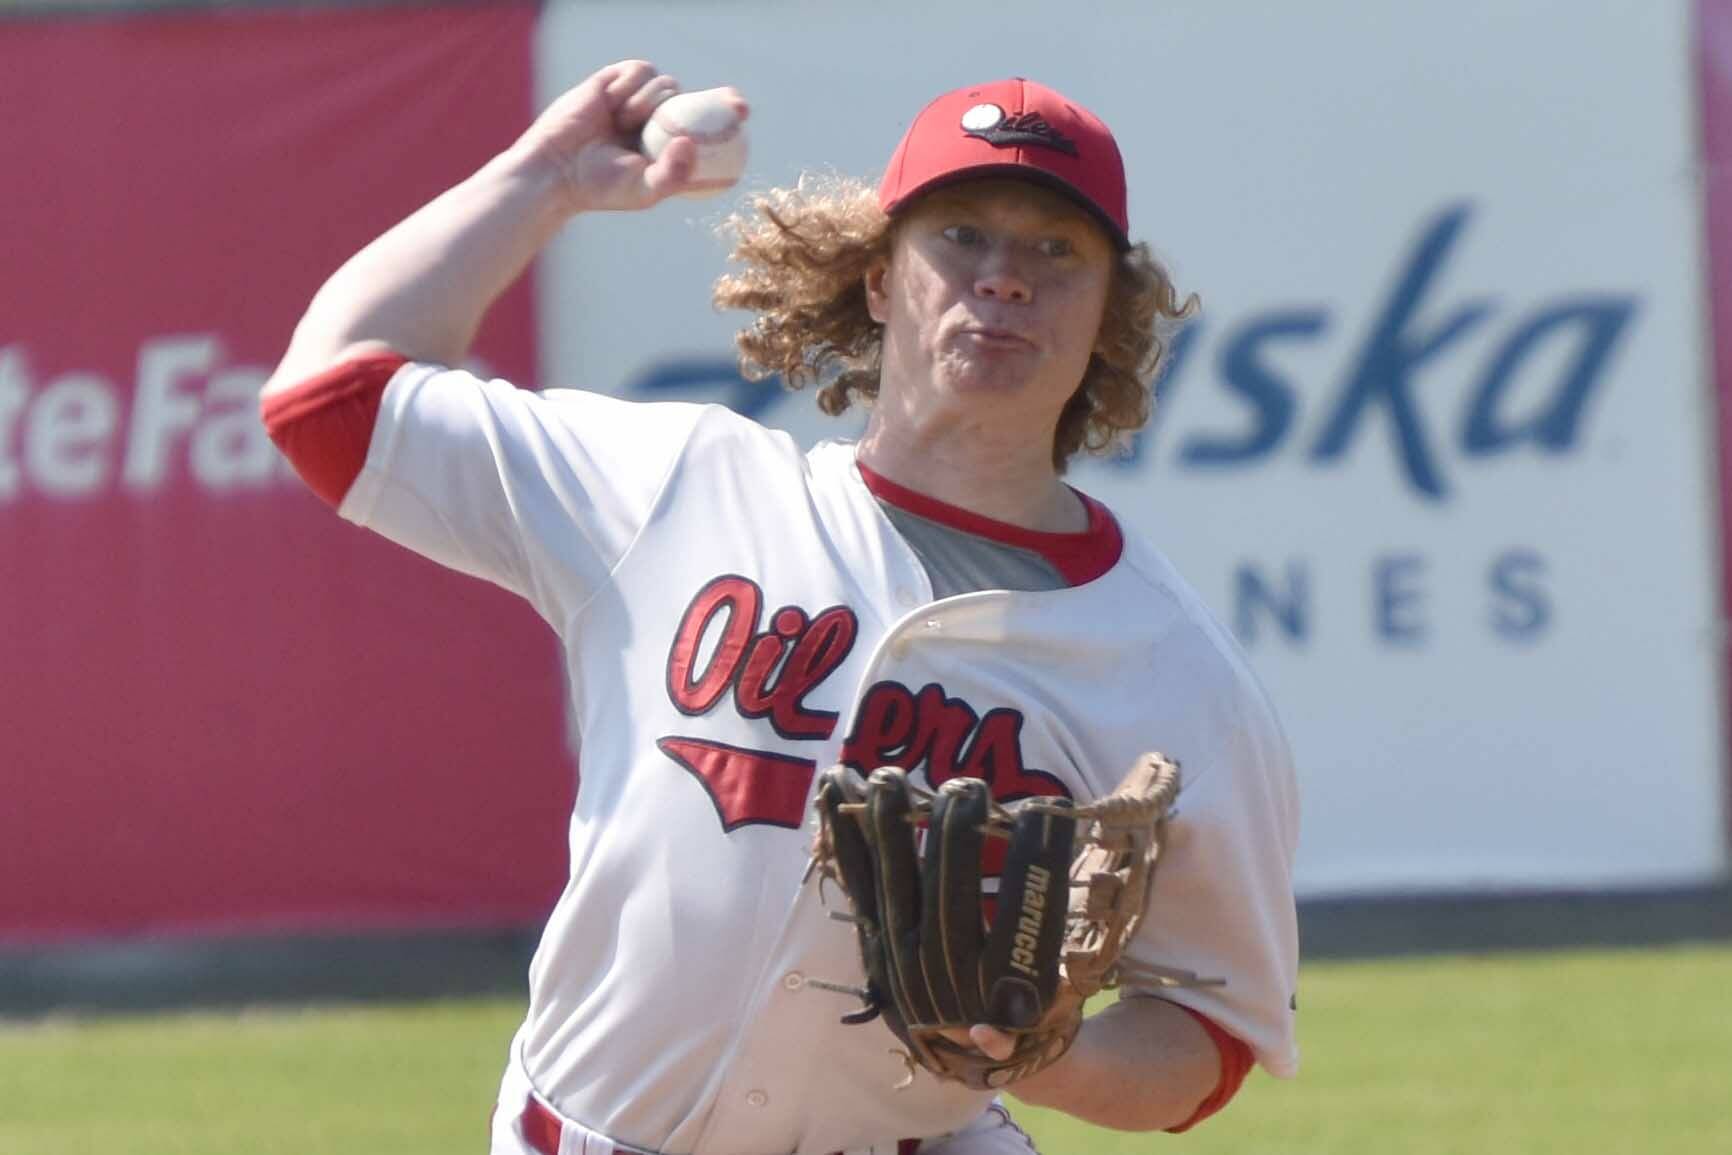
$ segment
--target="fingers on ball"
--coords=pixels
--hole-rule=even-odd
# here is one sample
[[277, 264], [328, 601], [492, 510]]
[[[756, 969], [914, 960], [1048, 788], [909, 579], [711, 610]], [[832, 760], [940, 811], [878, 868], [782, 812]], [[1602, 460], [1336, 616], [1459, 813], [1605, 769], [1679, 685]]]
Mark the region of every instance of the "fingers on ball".
[[692, 178], [697, 166], [698, 152], [697, 143], [688, 137], [678, 137], [670, 140], [646, 171], [646, 182], [653, 193], [664, 194], [675, 193]]
[[669, 74], [656, 74], [647, 80], [616, 109], [615, 120], [622, 132], [631, 133], [640, 132], [658, 106], [679, 92], [679, 82]]
[[610, 105], [617, 109], [659, 73], [653, 64], [644, 60], [627, 60], [608, 66], [597, 75], [607, 77], [603, 90]]

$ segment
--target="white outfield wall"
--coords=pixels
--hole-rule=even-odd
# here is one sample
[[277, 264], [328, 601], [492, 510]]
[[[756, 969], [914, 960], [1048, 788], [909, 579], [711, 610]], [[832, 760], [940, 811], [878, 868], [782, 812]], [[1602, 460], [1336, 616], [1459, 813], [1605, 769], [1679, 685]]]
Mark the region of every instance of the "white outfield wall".
[[[1244, 642], [1283, 714], [1301, 766], [1305, 819], [1299, 878], [1302, 895], [1670, 885], [1725, 875], [1713, 390], [1706, 371], [1694, 83], [1685, 3], [1447, 0], [1389, 5], [1218, 0], [1209, 4], [1110, 3], [1073, 23], [1040, 4], [553, 3], [544, 14], [537, 51], [542, 103], [604, 62], [643, 55], [695, 87], [735, 82], [753, 99], [751, 184], [786, 184], [811, 167], [875, 176], [923, 101], [961, 83], [1027, 74], [1093, 107], [1115, 128], [1129, 164], [1132, 226], [1204, 300], [1134, 459], [1077, 469], [1076, 480], [1157, 539]], [[707, 296], [724, 254], [709, 229], [729, 200], [576, 221], [541, 267], [544, 382], [661, 397], [742, 398], [808, 441], [831, 430], [806, 395], [767, 396], [730, 382], [732, 318], [712, 313]]]

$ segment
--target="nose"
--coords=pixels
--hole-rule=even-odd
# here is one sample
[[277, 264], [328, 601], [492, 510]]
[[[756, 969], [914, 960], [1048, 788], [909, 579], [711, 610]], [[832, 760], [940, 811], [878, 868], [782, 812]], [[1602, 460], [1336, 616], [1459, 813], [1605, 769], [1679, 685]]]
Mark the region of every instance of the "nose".
[[984, 298], [1019, 304], [1028, 303], [1032, 298], [1032, 287], [1028, 279], [1019, 269], [1012, 255], [1000, 247], [985, 257], [977, 270], [974, 287], [977, 295]]

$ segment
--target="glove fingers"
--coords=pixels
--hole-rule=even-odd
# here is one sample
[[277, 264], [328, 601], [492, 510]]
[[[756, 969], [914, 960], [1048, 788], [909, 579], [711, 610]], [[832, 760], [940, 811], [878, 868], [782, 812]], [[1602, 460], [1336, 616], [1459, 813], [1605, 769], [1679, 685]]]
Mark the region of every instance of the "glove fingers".
[[935, 798], [925, 842], [922, 875], [924, 898], [920, 943], [926, 977], [931, 987], [937, 1021], [962, 1024], [985, 1022], [980, 963], [985, 940], [980, 891], [982, 829], [988, 817], [989, 795], [985, 783], [972, 777], [947, 780]]
[[[863, 803], [866, 785], [856, 772], [843, 766], [834, 766], [821, 774], [815, 799], [841, 881], [853, 907], [855, 926], [870, 994], [867, 1008], [854, 1014], [864, 1022], [882, 1011], [888, 978], [884, 962], [883, 938], [871, 851], [858, 819], [839, 810], [844, 803]], [[856, 1017], [844, 1015], [844, 1022]]]
[[[983, 973], [994, 977], [986, 996], [988, 1024], [1005, 1028], [1024, 1029], [1036, 1026], [1054, 1002], [1059, 976], [1058, 964], [1068, 906], [1068, 879], [1076, 826], [1069, 818], [1025, 809], [1015, 816], [994, 919], [983, 960]], [[1063, 799], [1043, 799], [1048, 803], [1068, 805]]]
[[920, 959], [921, 900], [911, 798], [905, 774], [900, 769], [885, 767], [874, 772], [867, 783], [866, 820], [877, 848], [877, 889], [881, 911], [888, 986], [886, 992], [892, 1003], [916, 1023], [931, 1023], [934, 1012]]
[[836, 864], [844, 887], [858, 915], [877, 925], [879, 917], [871, 852], [859, 823], [852, 815], [845, 815], [839, 810], [843, 804], [863, 802], [865, 795], [865, 784], [856, 772], [844, 766], [835, 766], [821, 773], [815, 800], [824, 829], [828, 832]]

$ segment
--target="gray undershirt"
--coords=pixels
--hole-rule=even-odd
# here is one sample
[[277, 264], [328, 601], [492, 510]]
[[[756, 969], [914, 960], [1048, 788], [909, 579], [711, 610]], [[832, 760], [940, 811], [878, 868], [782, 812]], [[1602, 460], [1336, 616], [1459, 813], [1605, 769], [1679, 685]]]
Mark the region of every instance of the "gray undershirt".
[[1036, 551], [995, 541], [923, 518], [880, 499], [878, 504], [921, 561], [927, 573], [936, 599], [986, 589], [1037, 591], [1062, 589], [1069, 584], [1054, 566]]

